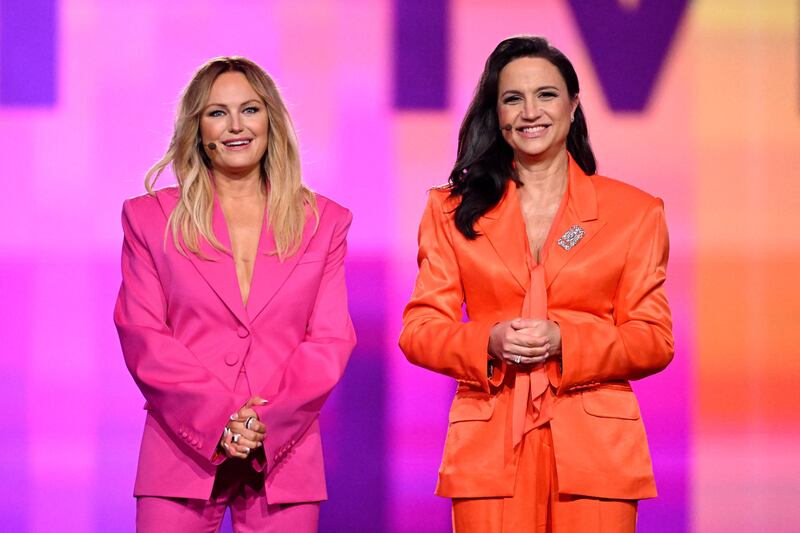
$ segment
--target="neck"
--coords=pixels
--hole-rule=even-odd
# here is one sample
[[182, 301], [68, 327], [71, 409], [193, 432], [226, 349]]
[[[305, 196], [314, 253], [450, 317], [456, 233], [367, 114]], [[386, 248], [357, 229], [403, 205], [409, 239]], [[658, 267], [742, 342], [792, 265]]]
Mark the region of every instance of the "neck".
[[256, 169], [245, 175], [229, 175], [231, 174], [216, 171], [213, 173], [215, 186], [217, 195], [222, 199], [251, 199], [255, 198], [260, 199], [265, 197], [265, 188], [258, 169]]
[[518, 176], [524, 188], [531, 192], [548, 193], [562, 193], [567, 183], [569, 160], [566, 150], [561, 150], [555, 157], [544, 160], [534, 160], [523, 157], [515, 156], [515, 163]]

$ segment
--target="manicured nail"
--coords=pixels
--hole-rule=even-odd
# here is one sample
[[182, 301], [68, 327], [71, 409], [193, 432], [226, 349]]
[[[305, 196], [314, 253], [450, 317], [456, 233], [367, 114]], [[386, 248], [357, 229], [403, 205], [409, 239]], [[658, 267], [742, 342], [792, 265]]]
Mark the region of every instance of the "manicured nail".
[[233, 413], [235, 414], [231, 414], [229, 418], [233, 421], [237, 420], [238, 416], [238, 413]]
[[268, 400], [264, 399], [262, 399], [260, 403], [263, 405], [267, 404], [268, 402], [269, 404]]

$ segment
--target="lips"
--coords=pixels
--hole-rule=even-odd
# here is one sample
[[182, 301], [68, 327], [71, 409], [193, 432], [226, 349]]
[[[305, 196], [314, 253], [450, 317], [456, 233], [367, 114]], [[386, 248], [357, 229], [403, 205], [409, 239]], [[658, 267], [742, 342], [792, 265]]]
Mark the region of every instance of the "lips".
[[547, 130], [550, 126], [549, 124], [540, 124], [536, 125], [533, 125], [521, 127], [516, 128], [516, 131], [522, 136], [528, 138], [536, 138], [544, 135]]
[[222, 144], [228, 148], [239, 148], [248, 146], [252, 141], [252, 139], [244, 138], [237, 138], [235, 139], [230, 139], [223, 141], [222, 140]]

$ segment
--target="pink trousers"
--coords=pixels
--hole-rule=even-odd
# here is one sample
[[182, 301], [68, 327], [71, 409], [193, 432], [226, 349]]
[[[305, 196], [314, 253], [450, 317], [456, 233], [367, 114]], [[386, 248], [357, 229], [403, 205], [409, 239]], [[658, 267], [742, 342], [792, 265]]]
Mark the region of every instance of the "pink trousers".
[[137, 497], [136, 530], [141, 533], [153, 533], [218, 532], [226, 509], [230, 508], [234, 532], [239, 533], [263, 532], [268, 533], [316, 533], [318, 528], [319, 502], [268, 505], [266, 498], [263, 475], [254, 471], [246, 462], [236, 459], [229, 459], [219, 467], [211, 497], [208, 501], [182, 498]]
[[[211, 496], [209, 501], [183, 498], [138, 497], [136, 511], [136, 530], [140, 533], [155, 533], [218, 532], [226, 509], [230, 507], [234, 532], [239, 533], [263, 532], [268, 533], [316, 533], [318, 529], [320, 502], [310, 502], [294, 504], [267, 504], [263, 474], [253, 470], [248, 461], [237, 459], [228, 459], [218, 467]], [[248, 392], [247, 375], [241, 372], [236, 383], [237, 391]]]

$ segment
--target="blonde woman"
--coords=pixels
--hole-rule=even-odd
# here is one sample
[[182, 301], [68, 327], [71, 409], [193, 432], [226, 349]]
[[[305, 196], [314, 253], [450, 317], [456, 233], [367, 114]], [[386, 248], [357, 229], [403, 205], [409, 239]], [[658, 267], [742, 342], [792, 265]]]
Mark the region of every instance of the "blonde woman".
[[[146, 194], [123, 202], [122, 283], [114, 314], [126, 364], [146, 400], [146, 418], [135, 485], [138, 531], [216, 531], [229, 507], [235, 531], [317, 531], [319, 502], [327, 498], [317, 415], [341, 376], [356, 340], [348, 311], [343, 266], [351, 212], [302, 185], [297, 142], [291, 121], [274, 81], [256, 64], [239, 56], [213, 59], [201, 67], [183, 92], [171, 142], [165, 156], [147, 173]], [[177, 186], [155, 190], [156, 179], [170, 165], [177, 179]]]

